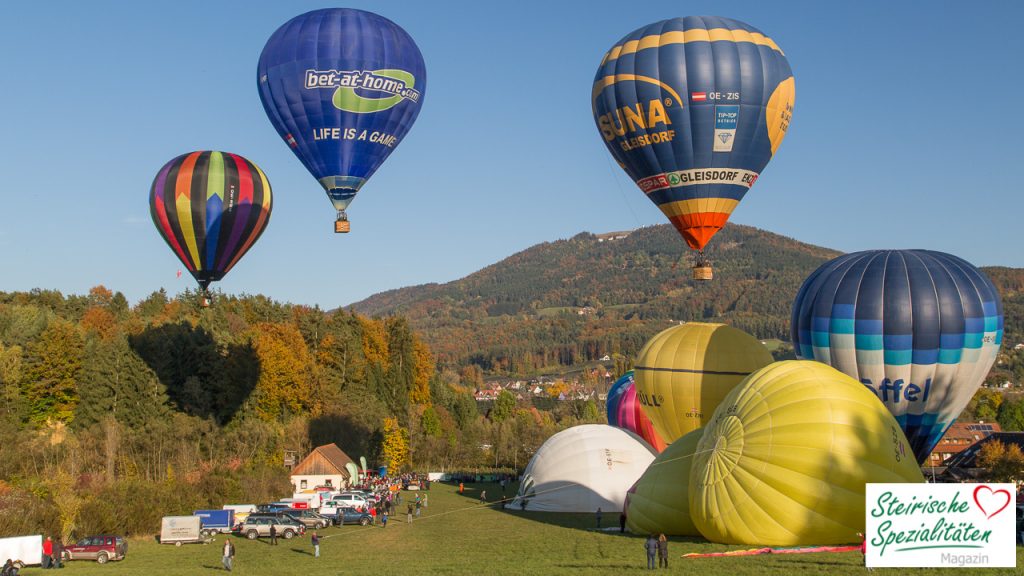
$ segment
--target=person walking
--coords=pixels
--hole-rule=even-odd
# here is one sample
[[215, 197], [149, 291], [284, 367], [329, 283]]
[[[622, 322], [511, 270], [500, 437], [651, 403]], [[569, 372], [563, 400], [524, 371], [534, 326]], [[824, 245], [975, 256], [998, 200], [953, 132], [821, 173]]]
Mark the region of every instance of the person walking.
[[277, 545], [277, 532], [275, 524], [271, 524], [269, 532], [270, 540], [270, 545]]
[[655, 569], [655, 557], [657, 552], [658, 546], [657, 540], [653, 534], [650, 534], [646, 540], [644, 545], [647, 557], [647, 569]]
[[659, 535], [657, 544], [659, 563], [659, 568], [668, 568], [668, 542], [666, 537], [663, 533]]
[[480, 503], [482, 504], [486, 504], [487, 502], [486, 494], [486, 490], [482, 490], [480, 494]]
[[235, 547], [230, 539], [226, 539], [222, 551], [222, 564], [227, 571], [232, 571], [233, 567], [233, 560], [235, 553]]
[[599, 531], [602, 527], [602, 511], [601, 507], [598, 507], [595, 514], [596, 520], [596, 526]]
[[311, 537], [311, 542], [313, 546], [314, 552], [314, 558], [320, 558], [320, 538], [317, 532], [315, 530]]
[[63, 568], [63, 551], [64, 549], [61, 538], [59, 536], [54, 539], [53, 544], [53, 564], [55, 568]]

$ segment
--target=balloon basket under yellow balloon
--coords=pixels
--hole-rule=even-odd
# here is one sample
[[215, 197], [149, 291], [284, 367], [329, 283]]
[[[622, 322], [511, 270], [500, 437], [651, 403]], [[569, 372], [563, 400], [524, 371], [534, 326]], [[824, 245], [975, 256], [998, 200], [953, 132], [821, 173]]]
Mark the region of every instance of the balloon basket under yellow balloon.
[[350, 232], [350, 224], [348, 220], [337, 220], [335, 223], [335, 233], [346, 233]]
[[692, 268], [693, 280], [708, 281], [713, 279], [713, 268], [708, 264], [697, 264]]

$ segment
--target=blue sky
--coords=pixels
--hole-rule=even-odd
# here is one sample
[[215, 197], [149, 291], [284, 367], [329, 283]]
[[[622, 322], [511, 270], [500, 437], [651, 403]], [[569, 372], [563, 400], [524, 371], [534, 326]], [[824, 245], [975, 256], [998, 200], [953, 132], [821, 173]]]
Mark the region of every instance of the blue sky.
[[157, 170], [174, 155], [211, 148], [242, 154], [264, 168], [276, 199], [270, 224], [259, 242], [219, 285], [222, 290], [333, 308], [391, 288], [456, 279], [537, 243], [570, 237], [582, 231], [605, 232], [664, 222], [662, 214], [613, 163], [593, 123], [588, 100], [593, 77], [602, 56], [622, 35], [651, 22], [676, 16], [714, 14], [739, 19], [763, 30], [785, 50], [797, 81], [794, 121], [781, 148], [731, 219], [812, 243], [847, 251], [876, 248], [927, 248], [954, 253], [976, 264], [1024, 267], [1020, 223], [1024, 210], [1020, 157], [1024, 133], [1021, 4], [988, 2], [977, 7], [953, 2], [562, 2], [524, 0], [510, 3], [369, 1], [346, 5], [379, 13], [406, 28], [423, 52], [428, 72], [427, 94], [417, 124], [351, 205], [352, 234], [333, 234], [333, 210], [323, 191], [277, 136], [262, 110], [256, 87], [256, 61], [269, 34], [294, 15], [327, 5], [318, 2], [184, 1], [172, 2], [21, 2], [5, 7], [0, 32], [5, 137], [0, 144], [0, 245], [4, 263], [0, 290], [56, 289], [81, 294], [98, 283], [122, 292], [133, 302], [162, 287], [173, 295], [194, 284], [150, 222], [146, 195]]

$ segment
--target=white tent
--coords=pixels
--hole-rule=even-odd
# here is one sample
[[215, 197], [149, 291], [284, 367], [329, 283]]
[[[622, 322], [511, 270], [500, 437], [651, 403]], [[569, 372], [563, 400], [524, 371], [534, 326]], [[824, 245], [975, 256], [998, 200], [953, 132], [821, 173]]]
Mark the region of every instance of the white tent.
[[657, 453], [638, 436], [625, 430], [605, 425], [581, 425], [559, 432], [548, 439], [532, 458], [523, 475], [519, 493], [509, 506], [516, 510], [593, 513], [600, 507], [609, 518], [616, 518], [622, 509], [627, 491], [645, 471]]

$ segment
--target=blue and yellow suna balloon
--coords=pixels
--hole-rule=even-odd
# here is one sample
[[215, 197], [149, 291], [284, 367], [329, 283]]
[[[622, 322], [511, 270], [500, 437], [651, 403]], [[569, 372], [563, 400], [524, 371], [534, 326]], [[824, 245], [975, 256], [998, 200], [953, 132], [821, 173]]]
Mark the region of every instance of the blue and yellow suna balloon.
[[918, 462], [924, 464], [935, 445], [973, 396], [993, 365], [1002, 340], [1004, 319], [998, 290], [980, 270], [956, 256], [927, 250], [874, 250], [843, 255], [822, 265], [804, 281], [793, 304], [791, 330], [792, 341], [798, 357], [826, 363], [863, 383], [881, 399], [902, 426]]
[[600, 134], [612, 155], [646, 195], [662, 210], [691, 248], [698, 251], [695, 279], [710, 279], [711, 267], [703, 258], [703, 248], [726, 221], [777, 150], [789, 126], [795, 98], [794, 77], [779, 45], [750, 25], [726, 18], [705, 16], [669, 19], [646, 26], [622, 38], [604, 57], [593, 82], [592, 109]]
[[318, 180], [337, 211], [336, 232], [349, 232], [349, 223], [345, 210], [365, 183], [403, 139], [418, 116], [426, 90], [426, 72], [421, 52], [407, 32], [390, 20], [369, 12], [353, 9], [320, 9], [295, 17], [275, 31], [262, 50], [258, 66], [258, 87], [264, 108], [274, 127], [304, 165]]

